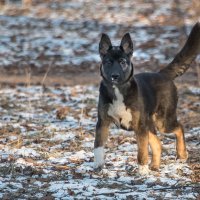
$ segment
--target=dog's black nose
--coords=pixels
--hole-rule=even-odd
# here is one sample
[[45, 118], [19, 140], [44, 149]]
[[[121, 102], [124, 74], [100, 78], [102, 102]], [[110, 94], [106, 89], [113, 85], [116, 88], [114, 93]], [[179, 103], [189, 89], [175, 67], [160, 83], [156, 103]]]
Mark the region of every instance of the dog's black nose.
[[111, 79], [114, 81], [118, 80], [120, 75], [115, 73], [116, 74], [111, 74]]

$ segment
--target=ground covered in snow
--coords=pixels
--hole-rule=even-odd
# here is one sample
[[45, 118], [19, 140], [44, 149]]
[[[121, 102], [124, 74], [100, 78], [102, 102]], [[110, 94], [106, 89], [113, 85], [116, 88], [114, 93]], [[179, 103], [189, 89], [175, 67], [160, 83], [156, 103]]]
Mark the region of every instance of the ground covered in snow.
[[98, 95], [98, 88], [92, 85], [86, 86], [63, 87], [19, 86], [12, 87], [5, 87], [0, 90], [0, 173], [0, 199], [7, 199], [92, 199], [197, 199], [199, 194], [200, 168], [199, 163], [200, 159], [199, 150], [200, 128], [199, 124], [200, 112], [200, 88], [187, 85], [179, 87], [180, 100], [178, 112], [186, 130], [186, 138], [187, 146], [190, 156], [187, 163], [181, 163], [175, 160], [175, 140], [172, 134], [164, 135], [160, 135], [163, 145], [162, 162], [160, 172], [152, 172], [148, 177], [142, 177], [137, 174], [137, 154], [136, 141], [133, 132], [127, 132], [117, 129], [114, 125], [111, 129], [110, 136], [106, 148], [106, 165], [102, 172], [98, 173], [93, 171], [93, 153], [94, 132], [97, 114], [96, 106]]
[[[172, 0], [149, 1], [139, 0], [114, 1], [108, 0], [97, 1], [89, 0], [68, 0], [43, 1], [32, 0], [33, 4], [15, 4], [21, 0], [16, 0], [14, 4], [2, 4], [9, 1], [0, 1], [0, 199], [39, 199], [43, 200], [60, 199], [181, 199], [198, 199], [200, 188], [200, 86], [200, 59], [196, 59], [189, 70], [180, 78], [176, 80], [180, 98], [178, 108], [178, 116], [184, 127], [189, 157], [187, 163], [178, 163], [175, 156], [175, 139], [173, 134], [159, 135], [163, 144], [161, 168], [159, 172], [153, 172], [147, 177], [137, 176], [137, 153], [135, 136], [133, 132], [127, 132], [117, 129], [114, 125], [111, 129], [110, 136], [106, 148], [106, 166], [100, 174], [93, 171], [93, 147], [95, 127], [97, 116], [97, 106], [99, 75], [99, 68], [98, 43], [102, 32], [107, 33], [115, 44], [119, 43], [123, 34], [129, 31], [135, 44], [133, 58], [135, 72], [157, 71], [171, 61], [173, 57], [182, 46], [194, 23], [199, 20], [200, 6], [199, 0], [176, 1]], [[23, 2], [31, 2], [27, 0]]]

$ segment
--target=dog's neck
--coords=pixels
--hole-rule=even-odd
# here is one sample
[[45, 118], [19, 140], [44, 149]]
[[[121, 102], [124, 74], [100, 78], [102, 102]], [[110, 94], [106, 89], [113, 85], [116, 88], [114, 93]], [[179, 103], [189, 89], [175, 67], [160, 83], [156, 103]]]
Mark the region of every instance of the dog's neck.
[[132, 91], [133, 91], [134, 87], [136, 90], [137, 86], [136, 81], [135, 82], [134, 76], [133, 76], [129, 78], [129, 80], [122, 84], [112, 84], [105, 79], [102, 80], [102, 82], [107, 89], [109, 94], [113, 97], [115, 96], [115, 89], [117, 88], [122, 95], [125, 96]]

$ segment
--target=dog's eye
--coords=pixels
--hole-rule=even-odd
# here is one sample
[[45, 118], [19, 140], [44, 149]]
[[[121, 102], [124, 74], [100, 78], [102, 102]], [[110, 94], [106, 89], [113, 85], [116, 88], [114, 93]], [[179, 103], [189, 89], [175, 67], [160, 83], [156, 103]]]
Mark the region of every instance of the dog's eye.
[[111, 65], [113, 63], [109, 60], [106, 60], [104, 63], [107, 65]]
[[121, 65], [125, 65], [126, 64], [126, 60], [124, 59], [120, 59], [120, 61], [119, 61]]

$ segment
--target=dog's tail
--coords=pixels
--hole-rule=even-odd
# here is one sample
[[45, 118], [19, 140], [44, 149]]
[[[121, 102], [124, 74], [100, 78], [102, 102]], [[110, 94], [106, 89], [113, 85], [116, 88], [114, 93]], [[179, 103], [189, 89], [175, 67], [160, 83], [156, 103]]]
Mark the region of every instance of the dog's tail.
[[175, 79], [177, 77], [182, 75], [190, 66], [191, 62], [195, 59], [198, 54], [200, 54], [200, 22], [197, 22], [192, 29], [185, 44], [181, 50], [175, 57], [171, 63], [161, 70], [160, 69], [160, 73], [165, 75], [171, 79]]

